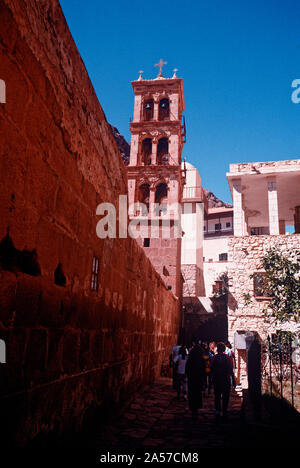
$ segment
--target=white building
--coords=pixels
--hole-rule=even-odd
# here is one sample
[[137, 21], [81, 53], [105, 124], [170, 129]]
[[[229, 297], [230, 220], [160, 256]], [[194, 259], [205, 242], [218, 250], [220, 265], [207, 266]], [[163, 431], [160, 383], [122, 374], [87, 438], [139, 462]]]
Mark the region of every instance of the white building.
[[285, 234], [287, 226], [294, 227], [296, 233], [300, 233], [300, 159], [295, 160], [275, 161], [251, 163], [231, 164], [227, 177], [232, 196], [234, 208], [234, 236], [261, 235], [274, 235]]
[[215, 288], [215, 283], [220, 278], [223, 273], [227, 272], [228, 268], [228, 237], [233, 235], [233, 208], [219, 207], [214, 208], [209, 208], [204, 220], [203, 260], [204, 270], [204, 278], [206, 295], [210, 297], [213, 293]]
[[228, 239], [228, 257], [230, 265], [228, 272], [229, 285], [228, 304], [228, 325], [229, 339], [236, 342], [237, 362], [237, 378], [247, 386], [245, 332], [251, 332], [261, 341], [265, 341], [268, 335], [271, 336], [281, 330], [296, 330], [297, 326], [294, 322], [283, 323], [265, 320], [264, 310], [268, 309], [271, 300], [261, 263], [262, 258], [267, 251], [272, 248], [277, 248], [284, 254], [300, 247], [300, 159], [294, 160], [231, 164], [227, 177], [234, 204], [234, 235]]
[[185, 171], [185, 178], [186, 182], [184, 187], [182, 203], [182, 215], [181, 224], [183, 232], [181, 256], [181, 270], [184, 282], [183, 285], [183, 298], [191, 297], [205, 296], [203, 277], [203, 238], [204, 212], [207, 208], [207, 201], [201, 185], [201, 178], [197, 169], [191, 163], [183, 163], [182, 167]]

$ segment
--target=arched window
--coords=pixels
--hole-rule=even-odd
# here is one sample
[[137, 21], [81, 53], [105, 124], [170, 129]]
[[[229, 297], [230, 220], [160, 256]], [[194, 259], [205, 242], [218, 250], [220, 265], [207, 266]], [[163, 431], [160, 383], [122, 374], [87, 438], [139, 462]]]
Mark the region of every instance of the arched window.
[[168, 191], [167, 184], [165, 183], [159, 183], [156, 188], [155, 195], [155, 203], [161, 203], [161, 202], [166, 200], [168, 196]]
[[152, 140], [149, 138], [147, 138], [142, 141], [141, 156], [143, 166], [144, 165], [151, 165], [152, 161], [151, 159], [152, 153]]
[[162, 121], [163, 120], [169, 120], [170, 115], [169, 100], [170, 99], [164, 98], [160, 100], [159, 105], [159, 109], [158, 120]]
[[145, 121], [149, 121], [153, 120], [154, 110], [154, 101], [153, 99], [149, 99], [144, 102], [143, 114], [143, 118]]
[[160, 206], [157, 211], [156, 214], [159, 216], [167, 212], [167, 205], [168, 191], [167, 184], [165, 183], [159, 183], [156, 188], [155, 193], [155, 203], [159, 204]]
[[[141, 203], [145, 204], [147, 208], [147, 210], [149, 213], [149, 209], [150, 191], [150, 185], [146, 183], [143, 183], [139, 188], [138, 197], [138, 201]], [[147, 215], [148, 213], [142, 213], [143, 215]]]
[[164, 138], [166, 137], [162, 138], [158, 141], [157, 152], [157, 164], [160, 165], [168, 165], [169, 161], [169, 147], [168, 138]]

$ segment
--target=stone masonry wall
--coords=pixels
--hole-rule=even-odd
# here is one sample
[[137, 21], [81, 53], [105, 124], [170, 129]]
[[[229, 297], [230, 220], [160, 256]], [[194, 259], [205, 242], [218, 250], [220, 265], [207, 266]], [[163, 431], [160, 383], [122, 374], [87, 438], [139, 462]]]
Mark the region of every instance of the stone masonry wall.
[[203, 282], [200, 268], [195, 264], [182, 264], [181, 269], [184, 280], [183, 287], [183, 297], [195, 297], [203, 295]]
[[[9, 228], [9, 236], [14, 245], [13, 254], [33, 255], [41, 271], [34, 276], [24, 273], [17, 264], [0, 272], [0, 339], [6, 340], [7, 364], [0, 364], [0, 411], [4, 436], [15, 440], [17, 444], [24, 445], [34, 438], [50, 432], [59, 433], [80, 427], [87, 413], [93, 408], [121, 403], [142, 385], [151, 381], [159, 375], [162, 361], [166, 359], [177, 337], [179, 322], [178, 301], [165, 286], [143, 251], [133, 239], [99, 239], [96, 235], [96, 206], [103, 201], [115, 203], [118, 195], [127, 193], [126, 173], [119, 152], [80, 56], [69, 31], [58, 2], [54, 0], [2, 0], [0, 4], [0, 78], [6, 82], [6, 104], [0, 104], [0, 240], [4, 239]], [[93, 256], [99, 257], [99, 291], [90, 291]], [[54, 285], [54, 273], [60, 263], [66, 279], [66, 286]]]
[[[278, 246], [283, 252], [289, 249], [299, 248], [300, 242], [300, 235], [296, 234], [290, 235], [274, 235], [234, 237], [230, 237], [228, 242], [229, 248], [229, 252], [228, 256], [229, 264], [228, 276], [229, 280], [228, 309], [228, 327], [229, 341], [233, 342], [235, 330], [243, 330], [256, 331], [262, 340], [265, 340], [268, 334], [272, 333], [276, 330], [269, 323], [264, 322], [263, 310], [268, 303], [268, 300], [253, 297], [253, 280], [250, 275], [258, 271], [262, 271], [259, 267], [261, 259], [265, 252], [274, 246]], [[245, 373], [245, 356], [242, 352], [238, 358], [239, 362], [237, 367], [241, 367], [240, 374]], [[244, 297], [244, 293], [250, 293], [251, 297], [251, 303], [245, 306]], [[241, 378], [246, 376], [241, 374]]]

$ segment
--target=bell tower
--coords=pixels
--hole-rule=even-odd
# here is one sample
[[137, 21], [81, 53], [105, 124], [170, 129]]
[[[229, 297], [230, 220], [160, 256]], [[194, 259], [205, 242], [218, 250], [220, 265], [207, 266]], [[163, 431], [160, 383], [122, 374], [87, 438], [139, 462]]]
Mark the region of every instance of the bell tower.
[[[182, 123], [182, 115], [184, 108], [183, 80], [176, 76], [176, 68], [171, 78], [165, 78], [162, 74], [162, 68], [166, 63], [161, 60], [157, 65], [159, 69], [158, 77], [148, 80], [142, 78], [142, 72], [137, 80], [132, 82], [134, 94], [134, 116], [130, 124], [131, 140], [130, 160], [127, 168], [128, 176], [129, 212], [130, 218], [140, 215], [143, 226], [138, 241], [167, 286], [179, 297], [181, 293], [182, 284], [180, 268], [181, 248], [181, 238], [180, 213], [176, 214], [172, 209], [181, 203], [184, 179], [181, 167], [182, 151], [185, 140], [185, 127]], [[166, 226], [170, 227], [169, 234]]]

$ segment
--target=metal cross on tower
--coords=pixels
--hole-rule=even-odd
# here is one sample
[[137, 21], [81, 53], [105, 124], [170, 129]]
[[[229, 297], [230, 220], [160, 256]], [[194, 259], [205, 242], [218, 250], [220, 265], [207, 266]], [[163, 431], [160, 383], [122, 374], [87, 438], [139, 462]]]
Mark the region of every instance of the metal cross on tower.
[[163, 66], [167, 64], [167, 62], [164, 62], [163, 59], [160, 59], [160, 60], [157, 64], [153, 65], [159, 67], [159, 71], [158, 76], [162, 76], [162, 70]]

